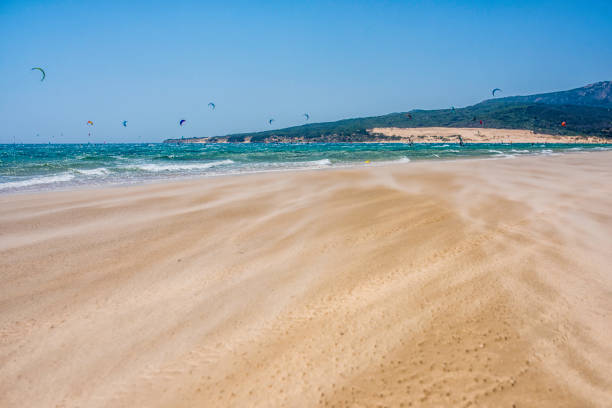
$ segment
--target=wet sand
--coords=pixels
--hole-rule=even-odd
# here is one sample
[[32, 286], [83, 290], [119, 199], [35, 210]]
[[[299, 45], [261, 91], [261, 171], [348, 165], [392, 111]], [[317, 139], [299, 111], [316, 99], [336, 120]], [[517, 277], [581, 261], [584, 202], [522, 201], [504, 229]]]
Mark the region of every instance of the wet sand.
[[612, 407], [612, 152], [509, 159], [411, 163], [378, 167], [220, 177], [151, 185], [75, 191], [0, 196], [0, 407], [368, 406], [379, 407], [489, 406], [494, 407]]

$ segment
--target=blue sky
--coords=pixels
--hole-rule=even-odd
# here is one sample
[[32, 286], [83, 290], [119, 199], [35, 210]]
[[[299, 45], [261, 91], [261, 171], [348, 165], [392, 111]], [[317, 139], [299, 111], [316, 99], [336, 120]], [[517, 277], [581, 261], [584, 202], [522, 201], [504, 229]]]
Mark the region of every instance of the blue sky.
[[[502, 88], [505, 96], [569, 89], [612, 78], [612, 1], [313, 1], [309, 2], [155, 1], [0, 1], [0, 6], [0, 142], [103, 142], [155, 142], [170, 137], [208, 136], [283, 127], [305, 123], [302, 114], [308, 112], [314, 122], [411, 110], [470, 105], [487, 98], [492, 87]], [[48, 73], [44, 83], [30, 67], [43, 66]], [[189, 121], [182, 129], [177, 125], [181, 117]], [[210, 100], [218, 104], [215, 111], [208, 110]], [[86, 126], [87, 119], [95, 122], [93, 130]], [[275, 118], [274, 127], [268, 126], [268, 118]], [[127, 129], [121, 126], [122, 120], [129, 120]]]

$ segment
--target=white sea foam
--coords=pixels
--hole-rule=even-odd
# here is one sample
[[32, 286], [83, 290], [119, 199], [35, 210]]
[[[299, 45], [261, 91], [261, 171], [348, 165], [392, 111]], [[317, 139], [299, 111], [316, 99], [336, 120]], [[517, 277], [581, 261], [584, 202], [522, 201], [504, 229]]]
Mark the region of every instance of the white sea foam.
[[151, 163], [143, 164], [134, 164], [126, 166], [124, 168], [142, 170], [152, 172], [180, 171], [199, 170], [203, 170], [211, 168], [217, 166], [231, 164], [235, 161], [229, 160], [223, 160], [211, 162], [203, 163], [179, 164], [155, 164]]
[[306, 161], [284, 162], [270, 162], [254, 163], [246, 168], [258, 168], [256, 169], [267, 168], [292, 169], [299, 168], [319, 168], [333, 165], [329, 159], [319, 159], [321, 160]]
[[106, 168], [102, 167], [101, 168], [87, 169], [75, 169], [75, 171], [81, 174], [87, 175], [90, 176], [101, 176], [108, 175], [110, 171]]
[[516, 158], [516, 155], [510, 154], [498, 153], [500, 154], [496, 154], [492, 156], [495, 158], [512, 158], [512, 159]]
[[0, 183], [0, 190], [15, 188], [20, 188], [38, 185], [57, 183], [69, 181], [73, 179], [74, 175], [67, 173], [51, 176], [42, 176], [24, 180], [20, 181], [8, 182], [4, 183]]
[[520, 150], [512, 149], [511, 151], [515, 153], [528, 153], [531, 151], [527, 150]]
[[513, 154], [497, 150], [489, 149], [491, 150], [487, 150], [491, 153], [495, 153], [491, 156], [494, 158], [506, 158], [511, 159], [516, 158], [516, 154]]
[[[382, 166], [392, 164], [398, 164], [407, 163], [411, 162], [411, 159], [405, 156], [402, 157], [397, 159], [391, 160], [384, 160], [371, 162], [370, 164], [374, 166]], [[348, 166], [351, 166], [351, 164], [347, 162]]]
[[393, 161], [391, 162], [395, 163], [406, 163], [412, 161], [407, 157], [405, 156], [401, 158]]
[[451, 146], [448, 144], [443, 144], [445, 145], [437, 145], [431, 146], [435, 148], [442, 148]]
[[299, 163], [302, 164], [309, 166], [311, 165], [318, 166], [328, 166], [332, 164], [330, 160], [328, 159], [322, 159], [320, 160], [311, 161], [303, 162]]

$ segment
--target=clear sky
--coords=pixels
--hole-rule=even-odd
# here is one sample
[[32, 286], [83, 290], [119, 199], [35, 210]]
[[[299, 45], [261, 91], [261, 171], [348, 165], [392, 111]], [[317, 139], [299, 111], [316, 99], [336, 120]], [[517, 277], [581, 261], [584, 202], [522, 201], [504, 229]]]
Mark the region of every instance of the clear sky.
[[[25, 142], [155, 142], [171, 137], [209, 136], [284, 127], [304, 123], [303, 113], [308, 112], [314, 122], [411, 110], [471, 105], [489, 97], [491, 88], [500, 87], [504, 96], [569, 89], [612, 78], [612, 0], [590, 1], [494, 1], [318, 1], [302, 2], [280, 1], [261, 2], [203, 1], [26, 1], [0, 0], [0, 143]], [[48, 74], [42, 83], [39, 74], [29, 68], [41, 65]], [[189, 122], [181, 129], [177, 122], [184, 117]], [[206, 105], [212, 100], [218, 107], [213, 112]], [[86, 126], [87, 119], [95, 122], [93, 129]], [[128, 120], [128, 128], [121, 127], [122, 120]], [[266, 120], [276, 119], [271, 127]]]

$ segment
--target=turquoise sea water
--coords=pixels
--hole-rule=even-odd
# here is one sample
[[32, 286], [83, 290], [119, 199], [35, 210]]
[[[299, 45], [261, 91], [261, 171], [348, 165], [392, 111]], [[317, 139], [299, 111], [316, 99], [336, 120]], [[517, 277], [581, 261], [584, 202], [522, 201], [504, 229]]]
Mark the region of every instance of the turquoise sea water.
[[370, 166], [392, 162], [405, 163], [421, 160], [437, 160], [471, 158], [494, 158], [507, 159], [527, 155], [543, 156], [584, 151], [612, 150], [612, 145], [520, 144], [507, 145], [473, 144], [462, 146], [455, 144], [332, 144], [92, 144], [0, 145], [0, 193], [57, 189], [68, 189], [79, 186], [136, 183], [165, 179], [259, 172], [358, 166]]

